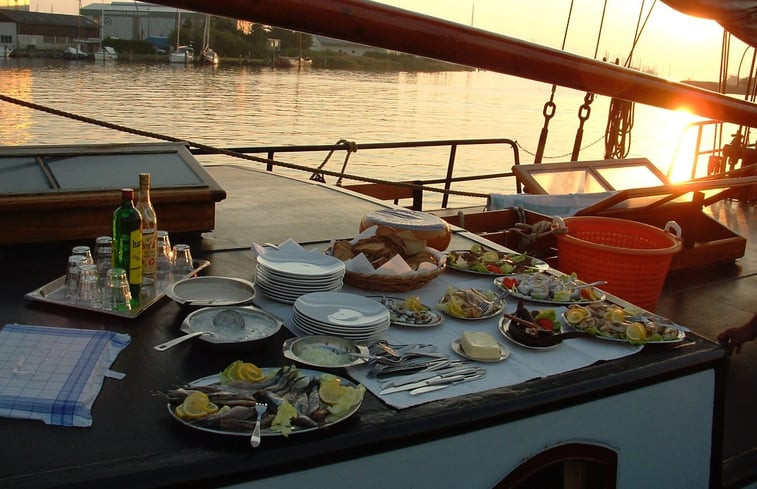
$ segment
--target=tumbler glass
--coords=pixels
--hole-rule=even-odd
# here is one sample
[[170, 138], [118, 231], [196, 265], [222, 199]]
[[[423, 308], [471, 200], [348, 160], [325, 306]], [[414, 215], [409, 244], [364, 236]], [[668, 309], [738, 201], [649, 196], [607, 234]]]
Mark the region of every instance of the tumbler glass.
[[162, 280], [168, 278], [171, 272], [173, 266], [173, 262], [172, 258], [173, 254], [168, 234], [165, 230], [157, 230], [157, 238], [156, 273], [158, 280]]
[[85, 264], [79, 265], [79, 274], [77, 288], [77, 295], [76, 300], [77, 304], [86, 307], [99, 309], [101, 306], [101, 301], [97, 267], [95, 264]]
[[95, 262], [94, 261], [91, 251], [90, 247], [85, 245], [77, 245], [72, 248], [72, 255], [82, 255], [85, 259], [85, 263], [91, 264]]
[[96, 239], [95, 252], [95, 263], [97, 267], [99, 282], [101, 287], [104, 285], [107, 277], [107, 271], [113, 266], [112, 259], [112, 238], [109, 236], [101, 236]]
[[121, 268], [110, 268], [107, 273], [105, 285], [102, 290], [102, 306], [104, 310], [121, 311], [127, 311], [131, 310], [131, 301], [132, 299], [125, 270]]
[[79, 267], [85, 263], [85, 257], [82, 255], [71, 255], [68, 259], [64, 284], [65, 290], [65, 299], [71, 301], [75, 301], [77, 296], [78, 281], [79, 275]]
[[189, 275], [193, 272], [194, 268], [190, 247], [188, 244], [176, 244], [173, 248], [173, 266], [172, 271], [174, 280], [179, 280]]

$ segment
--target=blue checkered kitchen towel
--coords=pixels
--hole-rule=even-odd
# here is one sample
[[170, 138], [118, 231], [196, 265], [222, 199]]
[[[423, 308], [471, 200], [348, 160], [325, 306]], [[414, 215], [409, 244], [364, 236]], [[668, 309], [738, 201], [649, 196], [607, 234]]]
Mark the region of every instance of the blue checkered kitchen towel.
[[7, 324], [0, 332], [0, 416], [41, 420], [48, 424], [85, 427], [92, 424], [91, 408], [101, 388], [105, 376], [122, 379], [123, 375], [109, 370], [121, 350], [129, 344], [131, 336], [114, 332], [13, 324]]

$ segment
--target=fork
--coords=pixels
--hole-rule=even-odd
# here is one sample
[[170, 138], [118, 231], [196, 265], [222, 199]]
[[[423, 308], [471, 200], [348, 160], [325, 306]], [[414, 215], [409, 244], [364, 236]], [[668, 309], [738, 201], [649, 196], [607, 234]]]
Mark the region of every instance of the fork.
[[256, 403], [255, 408], [257, 415], [257, 419], [252, 435], [250, 439], [250, 443], [253, 448], [258, 447], [261, 441], [260, 430], [261, 416], [266, 412], [267, 408], [267, 403]]

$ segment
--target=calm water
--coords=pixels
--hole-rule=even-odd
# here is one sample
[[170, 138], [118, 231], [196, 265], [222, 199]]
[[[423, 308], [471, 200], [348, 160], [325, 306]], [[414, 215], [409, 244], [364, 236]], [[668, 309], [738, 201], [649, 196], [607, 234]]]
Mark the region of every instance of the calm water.
[[[0, 59], [0, 93], [63, 111], [134, 128], [219, 147], [268, 145], [329, 144], [344, 139], [364, 143], [469, 138], [510, 138], [520, 143], [522, 163], [532, 162], [543, 120], [542, 107], [550, 97], [551, 86], [490, 72], [398, 73], [373, 73], [321, 70], [276, 70], [227, 65], [215, 67], [156, 64], [69, 62], [54, 60]], [[0, 101], [0, 145], [142, 142], [154, 140], [75, 121]], [[673, 176], [688, 177], [692, 153], [685, 151], [691, 137], [676, 151], [682, 129], [696, 117], [637, 105], [630, 157], [645, 156], [667, 172], [674, 154], [687, 155]], [[363, 151], [352, 156], [346, 172], [385, 179], [442, 178], [446, 172], [447, 150]], [[558, 87], [555, 96], [557, 112], [551, 121], [544, 162], [567, 161], [570, 157], [584, 93]], [[510, 171], [512, 154], [499, 145], [482, 148], [459, 148], [455, 175]], [[596, 97], [586, 124], [581, 159], [601, 159], [609, 98]], [[511, 182], [457, 184], [454, 189], [480, 193], [513, 191]], [[285, 161], [316, 167], [325, 155], [279, 155]], [[339, 171], [343, 158], [341, 154], [334, 156], [325, 169]], [[202, 164], [219, 163], [215, 157], [200, 157]], [[453, 197], [451, 204], [467, 202], [465, 197]]]

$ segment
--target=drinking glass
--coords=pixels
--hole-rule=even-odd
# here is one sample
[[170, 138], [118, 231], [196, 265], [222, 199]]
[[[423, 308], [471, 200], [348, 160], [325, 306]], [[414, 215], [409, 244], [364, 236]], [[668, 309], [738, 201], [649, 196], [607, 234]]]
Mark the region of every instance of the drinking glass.
[[175, 281], [185, 277], [193, 272], [194, 268], [190, 247], [188, 244], [176, 244], [173, 248], [173, 266], [172, 271]]
[[90, 264], [94, 263], [94, 260], [91, 251], [90, 247], [85, 245], [77, 245], [72, 248], [72, 255], [82, 255], [85, 259], [85, 263]]
[[81, 306], [100, 309], [101, 302], [98, 273], [96, 264], [88, 264], [86, 263], [79, 266], [79, 274], [77, 286], [77, 291], [76, 302]]
[[170, 243], [169, 237], [167, 232], [163, 230], [158, 230], [157, 235], [156, 248], [157, 246], [156, 263], [156, 274], [158, 279], [162, 280], [166, 278], [170, 275], [173, 265], [172, 257], [173, 253]]
[[71, 255], [68, 259], [65, 279], [64, 283], [66, 300], [70, 300], [75, 301], [77, 294], [79, 271], [79, 267], [83, 264], [85, 264], [85, 257], [82, 255]]
[[101, 236], [96, 239], [95, 252], [95, 263], [97, 267], [99, 283], [102, 288], [106, 280], [107, 272], [112, 266], [112, 238], [109, 236]]
[[112, 268], [107, 271], [105, 284], [102, 290], [102, 308], [106, 310], [119, 311], [127, 311], [131, 310], [131, 301], [132, 299], [125, 270], [121, 268]]

